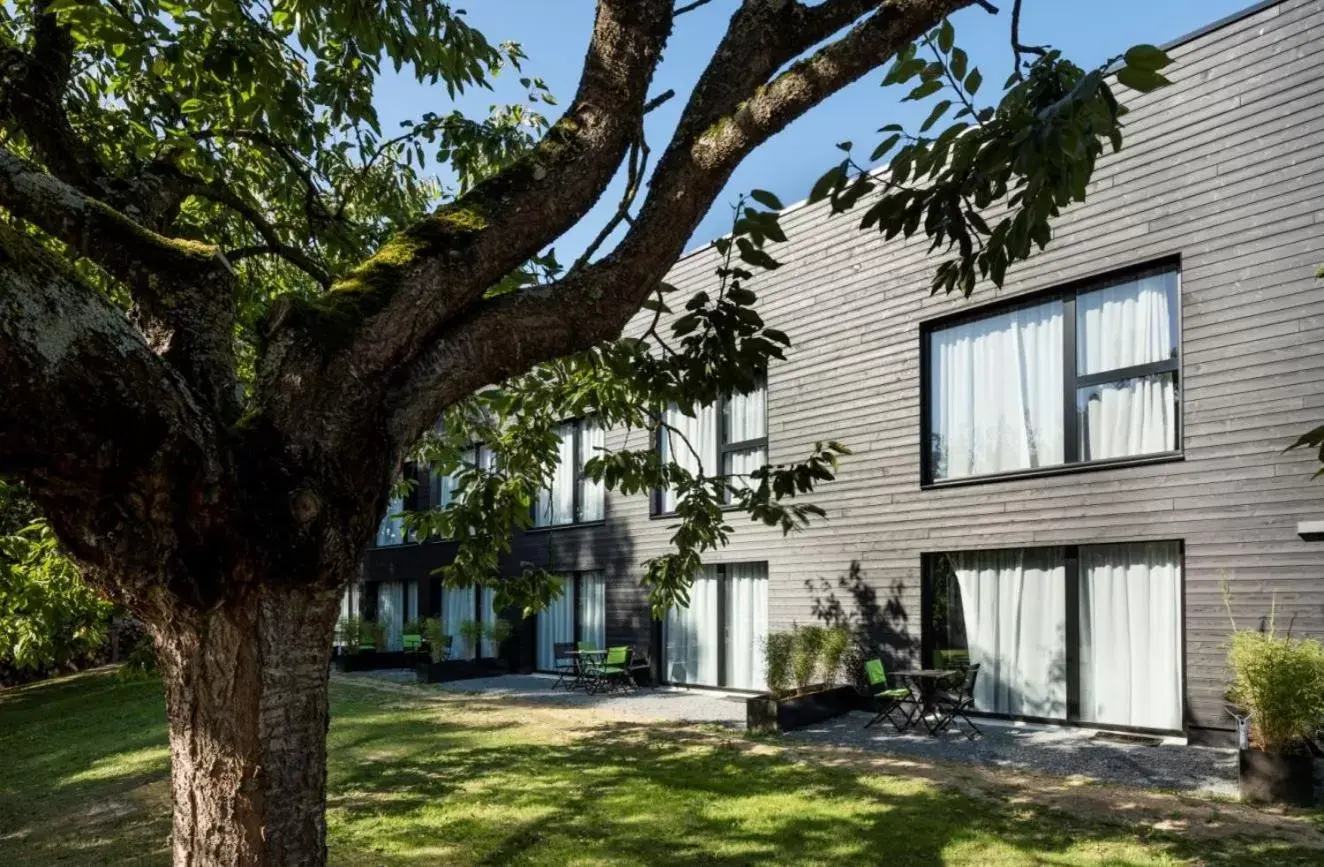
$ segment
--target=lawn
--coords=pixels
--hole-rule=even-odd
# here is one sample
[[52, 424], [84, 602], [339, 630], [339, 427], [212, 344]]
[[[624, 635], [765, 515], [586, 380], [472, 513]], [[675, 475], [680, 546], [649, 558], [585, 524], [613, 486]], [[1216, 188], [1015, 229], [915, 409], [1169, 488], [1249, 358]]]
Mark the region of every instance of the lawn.
[[[1055, 791], [997, 774], [776, 745], [711, 729], [604, 720], [587, 711], [513, 706], [508, 702], [340, 680], [333, 682], [328, 825], [333, 865], [460, 864], [916, 864], [1321, 864], [1324, 835], [1305, 817], [1265, 817], [1242, 808], [1089, 786]], [[159, 682], [122, 681], [104, 670], [0, 693], [0, 864], [167, 864], [168, 762]]]

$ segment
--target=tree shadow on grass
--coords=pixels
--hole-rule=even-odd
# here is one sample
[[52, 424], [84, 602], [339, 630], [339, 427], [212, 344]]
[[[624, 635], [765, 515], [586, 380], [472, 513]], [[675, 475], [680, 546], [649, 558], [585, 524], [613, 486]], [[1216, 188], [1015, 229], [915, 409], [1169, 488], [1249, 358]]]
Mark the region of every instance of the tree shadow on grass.
[[[761, 752], [743, 739], [663, 725], [624, 722], [576, 731], [578, 741], [542, 744], [504, 726], [471, 733], [421, 715], [408, 734], [391, 733], [408, 774], [388, 774], [357, 760], [348, 748], [333, 763], [332, 855], [334, 863], [410, 864], [428, 862], [494, 865], [512, 863], [638, 863], [659, 865], [781, 863], [997, 864], [1062, 863], [1146, 863], [1164, 858], [1207, 858], [1215, 850], [1178, 837], [1137, 837], [1134, 830], [967, 794], [920, 780], [788, 760], [773, 752]], [[1215, 846], [1235, 863], [1317, 864], [1319, 853], [1258, 841], [1219, 840]], [[353, 718], [342, 714], [337, 723], [353, 729]], [[370, 740], [356, 740], [359, 749], [372, 749]]]

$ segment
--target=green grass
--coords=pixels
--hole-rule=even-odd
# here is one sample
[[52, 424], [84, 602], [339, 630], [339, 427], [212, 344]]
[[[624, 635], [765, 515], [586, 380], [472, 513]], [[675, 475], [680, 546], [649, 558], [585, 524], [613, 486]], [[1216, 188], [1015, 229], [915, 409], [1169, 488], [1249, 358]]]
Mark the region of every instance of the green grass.
[[[584, 715], [462, 697], [436, 701], [420, 690], [383, 691], [340, 681], [333, 684], [328, 823], [332, 864], [359, 865], [451, 864], [706, 865], [766, 864], [1028, 865], [1216, 863], [1281, 865], [1322, 863], [1324, 854], [1272, 836], [1222, 836], [1210, 839], [1146, 829], [1142, 823], [1073, 816], [1018, 798], [879, 771], [849, 762], [795, 761], [776, 747], [708, 730], [623, 723], [592, 726]], [[167, 864], [165, 838], [169, 828], [168, 762], [159, 682], [121, 682], [100, 671], [0, 694], [0, 864]]]

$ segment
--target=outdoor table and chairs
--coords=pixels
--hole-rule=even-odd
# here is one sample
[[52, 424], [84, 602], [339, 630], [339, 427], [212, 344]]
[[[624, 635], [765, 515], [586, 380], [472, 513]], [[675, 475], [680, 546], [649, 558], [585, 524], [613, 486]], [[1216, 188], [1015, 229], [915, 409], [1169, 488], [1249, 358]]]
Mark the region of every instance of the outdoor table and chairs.
[[922, 723], [932, 737], [961, 722], [969, 729], [967, 736], [971, 739], [983, 734], [967, 715], [974, 709], [973, 691], [980, 666], [976, 663], [962, 669], [915, 669], [896, 672], [895, 677], [903, 686], [890, 686], [881, 660], [876, 659], [866, 662], [866, 671], [877, 712], [865, 728], [887, 718], [900, 734]]

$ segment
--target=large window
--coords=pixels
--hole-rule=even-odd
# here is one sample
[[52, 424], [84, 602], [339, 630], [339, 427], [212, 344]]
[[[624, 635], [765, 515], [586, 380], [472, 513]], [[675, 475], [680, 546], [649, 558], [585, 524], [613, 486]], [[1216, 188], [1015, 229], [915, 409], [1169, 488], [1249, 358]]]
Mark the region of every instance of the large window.
[[[668, 409], [663, 418], [666, 426], [659, 433], [659, 445], [662, 461], [676, 463], [693, 474], [723, 475], [736, 485], [747, 484], [751, 472], [767, 464], [766, 379], [760, 378], [755, 389], [745, 395], [736, 394], [725, 397], [710, 405], [698, 408], [695, 415], [688, 415], [675, 408]], [[654, 505], [654, 513], [668, 514], [674, 511], [677, 504], [676, 493], [668, 489], [657, 493]]]
[[382, 547], [399, 545], [405, 543], [405, 536], [403, 520], [403, 514], [405, 503], [403, 498], [392, 496], [389, 501], [386, 512], [378, 528], [375, 541], [378, 547]]
[[693, 583], [688, 607], [670, 609], [663, 623], [664, 678], [671, 683], [751, 690], [765, 690], [763, 646], [767, 631], [768, 585], [766, 563], [706, 566]]
[[927, 329], [923, 338], [927, 406], [924, 417], [926, 482], [936, 482], [1178, 452], [1179, 276], [1175, 266], [1162, 266], [1072, 289], [1046, 300]]
[[929, 556], [926, 567], [924, 644], [929, 663], [944, 666], [961, 661], [981, 664], [975, 691], [976, 707], [983, 712], [1022, 717], [1076, 720], [1095, 724], [1159, 730], [1178, 730], [1182, 728], [1181, 544], [1174, 542], [1144, 543], [957, 552]]
[[551, 672], [555, 667], [554, 645], [558, 643], [584, 643], [601, 650], [606, 647], [605, 590], [605, 575], [600, 570], [562, 575], [563, 595], [538, 613], [536, 624], [537, 668]]
[[589, 480], [583, 472], [586, 462], [604, 449], [604, 432], [593, 418], [564, 421], [558, 428], [559, 458], [550, 487], [541, 491], [534, 508], [534, 527], [546, 527], [603, 520], [604, 512], [604, 495], [602, 483]]

